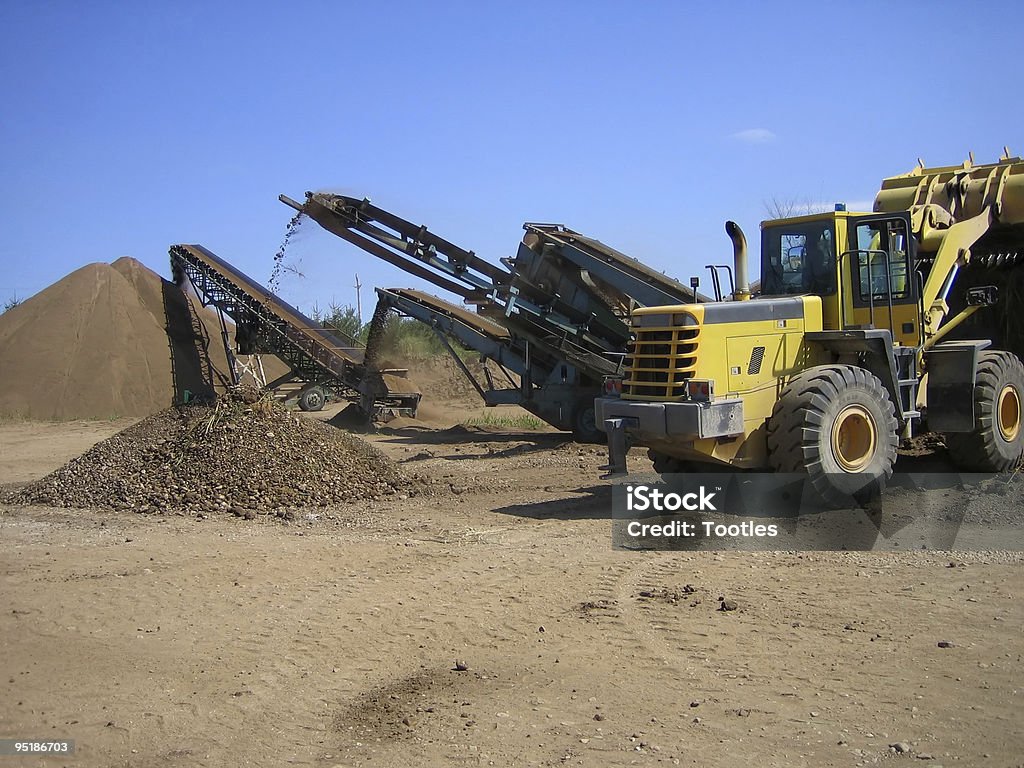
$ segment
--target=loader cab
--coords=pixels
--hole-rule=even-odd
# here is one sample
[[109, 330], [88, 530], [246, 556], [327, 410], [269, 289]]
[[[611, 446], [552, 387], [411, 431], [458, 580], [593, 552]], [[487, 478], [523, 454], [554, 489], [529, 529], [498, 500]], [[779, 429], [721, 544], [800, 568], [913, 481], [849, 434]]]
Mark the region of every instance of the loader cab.
[[848, 237], [847, 248], [842, 257], [848, 288], [844, 291], [842, 321], [844, 328], [890, 328], [895, 342], [905, 346], [918, 346], [923, 342], [918, 282], [915, 261], [915, 240], [911, 234], [909, 213], [851, 216], [847, 220]]
[[824, 329], [829, 330], [860, 328], [889, 328], [897, 344], [913, 346], [920, 344], [921, 330], [914, 256], [915, 241], [910, 233], [909, 214], [859, 214], [838, 211], [762, 223], [761, 295], [765, 297], [809, 294], [821, 296]]

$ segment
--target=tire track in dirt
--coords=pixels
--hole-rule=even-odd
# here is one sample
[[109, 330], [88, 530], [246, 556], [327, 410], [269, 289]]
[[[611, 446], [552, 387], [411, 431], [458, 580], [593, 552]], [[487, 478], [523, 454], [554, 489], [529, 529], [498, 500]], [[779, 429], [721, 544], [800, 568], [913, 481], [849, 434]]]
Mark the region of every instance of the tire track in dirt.
[[[1021, 753], [1019, 717], [1021, 600], [1019, 558], [963, 553], [956, 568], [936, 554], [646, 553], [610, 551], [604, 498], [588, 491], [591, 459], [570, 448], [545, 453], [543, 467], [531, 455], [491, 458], [485, 442], [463, 461], [456, 442], [449, 455], [419, 462], [460, 488], [498, 478], [504, 485], [374, 506], [334, 521], [204, 521], [82, 513], [43, 530], [31, 510], [11, 510], [0, 567], [17, 613], [0, 614], [0, 629], [21, 697], [3, 708], [2, 730], [18, 732], [29, 723], [79, 739], [76, 765], [433, 765], [674, 765], [853, 765], [890, 759], [889, 743], [902, 739], [944, 763], [981, 764], [986, 751], [1000, 764]], [[417, 455], [420, 445], [393, 445], [394, 454]], [[717, 611], [719, 594], [737, 603], [736, 611]], [[65, 669], [76, 679], [59, 688]], [[45, 597], [49, 610], [29, 610]]]

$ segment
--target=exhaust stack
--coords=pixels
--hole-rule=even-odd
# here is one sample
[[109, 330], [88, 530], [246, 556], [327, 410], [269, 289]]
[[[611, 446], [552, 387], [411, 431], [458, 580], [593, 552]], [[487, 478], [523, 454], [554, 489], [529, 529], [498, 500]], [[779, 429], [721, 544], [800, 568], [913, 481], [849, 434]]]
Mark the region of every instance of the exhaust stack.
[[726, 222], [725, 229], [733, 244], [734, 256], [735, 285], [733, 299], [739, 301], [749, 300], [751, 296], [748, 277], [747, 250], [747, 244], [745, 236], [739, 225], [730, 220]]

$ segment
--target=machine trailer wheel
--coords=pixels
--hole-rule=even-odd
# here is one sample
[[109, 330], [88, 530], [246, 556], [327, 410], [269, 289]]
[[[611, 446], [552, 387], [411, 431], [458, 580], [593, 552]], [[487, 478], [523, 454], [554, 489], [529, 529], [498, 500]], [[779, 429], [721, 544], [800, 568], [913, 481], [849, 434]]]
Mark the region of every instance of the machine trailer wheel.
[[607, 440], [605, 433], [597, 427], [594, 404], [592, 400], [579, 404], [574, 415], [573, 428], [574, 439], [581, 443], [603, 443]]
[[775, 471], [807, 474], [813, 486], [824, 501], [835, 504], [848, 503], [851, 498], [862, 500], [878, 495], [892, 474], [898, 446], [898, 425], [893, 404], [881, 381], [871, 373], [857, 366], [837, 365], [813, 367], [793, 378], [777, 400], [767, 427], [768, 458]]
[[303, 390], [299, 397], [299, 406], [302, 411], [318, 411], [323, 408], [326, 400], [324, 392], [320, 387], [314, 386]]
[[947, 433], [946, 440], [949, 453], [956, 466], [966, 470], [999, 472], [1013, 469], [1019, 465], [1024, 449], [1024, 430], [1022, 426], [1022, 404], [1024, 400], [1024, 367], [1018, 357], [1008, 352], [995, 351], [980, 353], [974, 392], [975, 430], [968, 433]]

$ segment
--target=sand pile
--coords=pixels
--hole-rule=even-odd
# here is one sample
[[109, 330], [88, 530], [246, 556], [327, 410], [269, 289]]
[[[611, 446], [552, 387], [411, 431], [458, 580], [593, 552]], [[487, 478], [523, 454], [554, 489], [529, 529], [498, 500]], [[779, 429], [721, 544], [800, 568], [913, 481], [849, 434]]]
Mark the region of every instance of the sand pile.
[[39, 419], [103, 419], [121, 416], [145, 416], [182, 400], [184, 391], [210, 394], [227, 380], [228, 369], [216, 316], [211, 310], [196, 311], [178, 287], [127, 256], [110, 264], [94, 263], [81, 268], [0, 316], [0, 416]]
[[279, 512], [296, 508], [320, 507], [416, 492], [419, 484], [400, 473], [391, 461], [359, 438], [320, 422], [293, 415], [270, 398], [253, 391], [221, 397], [212, 403], [183, 405], [160, 411], [97, 445], [52, 474], [17, 492], [9, 500], [14, 503], [39, 504], [66, 507], [95, 507], [134, 510], [140, 512], [230, 512], [252, 518], [257, 512]]

